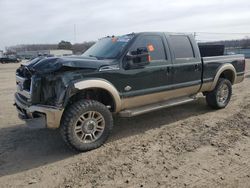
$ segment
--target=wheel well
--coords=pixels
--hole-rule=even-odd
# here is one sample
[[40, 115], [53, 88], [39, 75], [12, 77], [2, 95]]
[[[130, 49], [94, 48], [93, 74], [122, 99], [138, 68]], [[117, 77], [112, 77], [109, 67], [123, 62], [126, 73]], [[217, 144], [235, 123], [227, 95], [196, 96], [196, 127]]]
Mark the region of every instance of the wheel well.
[[226, 70], [222, 72], [219, 78], [221, 78], [228, 79], [233, 85], [235, 76], [233, 72], [234, 71], [229, 70]]
[[103, 104], [108, 107], [111, 112], [114, 112], [115, 110], [115, 102], [113, 96], [107, 90], [99, 88], [90, 88], [88, 89], [80, 90], [79, 92], [72, 96], [70, 98], [67, 105], [71, 104], [81, 99], [94, 100], [95, 100]]

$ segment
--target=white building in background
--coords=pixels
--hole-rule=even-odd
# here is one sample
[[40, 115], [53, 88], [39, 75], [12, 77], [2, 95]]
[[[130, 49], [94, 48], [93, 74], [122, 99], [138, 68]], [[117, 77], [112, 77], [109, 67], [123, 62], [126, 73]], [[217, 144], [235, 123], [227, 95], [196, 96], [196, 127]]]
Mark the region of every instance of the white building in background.
[[59, 49], [55, 50], [45, 50], [29, 51], [17, 52], [17, 56], [23, 58], [28, 59], [30, 59], [40, 56], [56, 57], [67, 56], [73, 55], [73, 51], [72, 50], [68, 50]]
[[49, 50], [49, 55], [56, 56], [54, 57], [66, 56], [73, 55], [73, 54], [72, 50], [65, 50], [59, 49], [61, 50]]

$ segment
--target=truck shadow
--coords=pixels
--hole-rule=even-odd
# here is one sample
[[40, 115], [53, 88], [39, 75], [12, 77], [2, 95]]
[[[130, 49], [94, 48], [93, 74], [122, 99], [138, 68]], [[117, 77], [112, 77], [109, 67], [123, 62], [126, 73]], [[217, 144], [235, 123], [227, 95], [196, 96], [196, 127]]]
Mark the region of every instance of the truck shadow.
[[211, 108], [207, 106], [205, 101], [203, 97], [201, 97], [194, 101], [193, 102], [173, 107], [166, 108], [161, 110], [158, 110], [153, 112], [130, 118], [116, 118], [114, 123], [115, 123], [111, 138], [109, 139], [110, 141], [111, 142], [118, 139], [135, 135], [142, 134], [148, 130], [158, 128], [164, 125], [165, 126], [172, 123], [176, 122], [180, 120], [184, 120], [188, 118], [193, 116], [197, 116], [208, 112], [213, 110]]
[[[28, 128], [24, 125], [15, 125], [15, 126], [0, 129], [0, 176], [8, 175], [17, 173], [62, 160], [76, 155], [76, 153], [72, 151], [65, 145], [60, 136], [59, 131], [53, 130], [38, 129], [34, 130]], [[129, 118], [115, 118], [115, 125], [111, 136], [108, 142], [111, 143], [117, 140], [135, 135], [142, 134], [148, 130], [158, 128], [164, 125], [165, 126], [177, 121], [186, 119], [192, 116], [196, 116], [211, 111], [211, 109], [205, 105], [204, 99], [202, 98], [191, 103], [165, 109], [153, 112], [128, 119]], [[97, 148], [96, 152], [98, 152]]]
[[61, 138], [59, 132], [55, 130], [39, 129], [30, 129], [23, 124], [21, 125], [17, 125], [10, 128], [4, 128], [0, 129], [0, 177], [5, 175], [9, 175], [41, 166], [47, 164], [62, 160], [71, 156], [75, 154], [66, 147]]

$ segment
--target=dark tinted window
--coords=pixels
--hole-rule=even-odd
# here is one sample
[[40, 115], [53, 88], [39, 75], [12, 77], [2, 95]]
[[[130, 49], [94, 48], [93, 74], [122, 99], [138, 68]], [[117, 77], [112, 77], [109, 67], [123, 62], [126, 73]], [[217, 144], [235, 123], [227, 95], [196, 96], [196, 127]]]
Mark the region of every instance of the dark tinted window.
[[175, 58], [190, 58], [194, 57], [193, 49], [190, 42], [189, 38], [187, 36], [183, 36], [179, 35], [181, 36], [170, 36], [170, 40], [169, 41], [172, 48], [174, 52]]
[[151, 61], [156, 60], [166, 60], [166, 54], [165, 56], [164, 46], [162, 40], [160, 36], [143, 36], [136, 40], [136, 41], [131, 50], [132, 51], [137, 49], [138, 48], [143, 47], [147, 47], [148, 49], [151, 60]]

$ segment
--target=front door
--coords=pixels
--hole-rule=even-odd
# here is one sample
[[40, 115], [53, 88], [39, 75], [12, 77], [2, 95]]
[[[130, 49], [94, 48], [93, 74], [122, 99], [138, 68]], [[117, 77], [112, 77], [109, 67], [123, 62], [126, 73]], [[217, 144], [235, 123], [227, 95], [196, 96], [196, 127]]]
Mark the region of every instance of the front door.
[[[166, 42], [164, 36], [160, 35], [149, 34], [145, 34], [139, 36], [134, 42], [129, 50], [129, 52], [136, 50], [138, 48], [147, 47], [150, 57], [150, 63], [144, 67], [137, 69], [123, 69], [119, 80], [122, 86], [120, 91], [123, 101], [127, 101], [123, 105], [124, 108], [129, 108], [161, 101], [163, 96], [161, 98], [156, 94], [165, 90], [167, 86], [172, 83], [172, 75], [170, 69], [172, 65], [170, 58], [170, 53], [166, 47]], [[123, 63], [125, 65], [126, 63], [126, 59]]]

